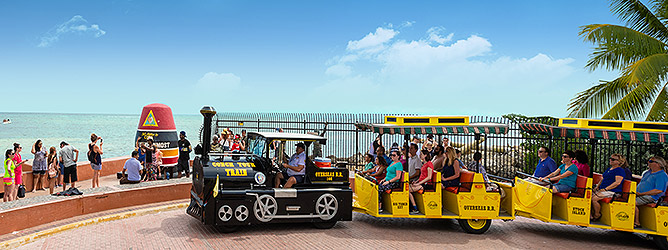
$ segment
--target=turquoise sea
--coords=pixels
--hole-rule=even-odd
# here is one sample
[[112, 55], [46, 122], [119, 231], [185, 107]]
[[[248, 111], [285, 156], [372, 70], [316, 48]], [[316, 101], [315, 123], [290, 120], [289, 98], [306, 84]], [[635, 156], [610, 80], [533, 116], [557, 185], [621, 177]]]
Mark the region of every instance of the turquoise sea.
[[[42, 140], [44, 145], [48, 147], [55, 146], [58, 150], [60, 141], [66, 141], [81, 151], [79, 161], [85, 161], [86, 157], [82, 153], [87, 151], [87, 145], [90, 141], [90, 134], [94, 133], [103, 138], [103, 147], [104, 153], [102, 158], [108, 158], [120, 156], [128, 156], [134, 148], [134, 139], [139, 122], [140, 114], [125, 115], [105, 114], [65, 114], [43, 113], [14, 113], [0, 112], [0, 119], [10, 119], [12, 124], [0, 124], [0, 145], [3, 155], [7, 148], [11, 148], [16, 141], [21, 144], [23, 148], [22, 155], [24, 159], [32, 159], [33, 155], [30, 152], [31, 147], [38, 139]], [[177, 131], [186, 130], [189, 139], [193, 145], [198, 144], [198, 132], [204, 118], [199, 114], [191, 115], [173, 115]]]

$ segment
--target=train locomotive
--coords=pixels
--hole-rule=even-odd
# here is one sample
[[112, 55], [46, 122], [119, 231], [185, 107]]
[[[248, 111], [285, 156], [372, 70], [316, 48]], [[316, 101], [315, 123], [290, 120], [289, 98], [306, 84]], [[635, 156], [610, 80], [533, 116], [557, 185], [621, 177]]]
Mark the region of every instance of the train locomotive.
[[[216, 112], [213, 107], [205, 106], [200, 111], [204, 118], [201, 143], [195, 147], [195, 155], [193, 166], [191, 200], [186, 212], [205, 224], [215, 226], [220, 232], [231, 232], [244, 225], [267, 223], [283, 223], [288, 222], [311, 223], [318, 228], [331, 228], [339, 221], [352, 221], [352, 191], [350, 187], [348, 169], [344, 167], [318, 166], [308, 157], [309, 147], [314, 141], [325, 145], [327, 138], [315, 135], [291, 133], [253, 132], [248, 133], [248, 144], [245, 151], [233, 152], [215, 152], [211, 148], [212, 119]], [[275, 188], [275, 176], [282, 171], [282, 162], [286, 162], [288, 157], [286, 153], [292, 149], [289, 145], [302, 142], [306, 148], [305, 166], [306, 170], [304, 181], [290, 188]]]

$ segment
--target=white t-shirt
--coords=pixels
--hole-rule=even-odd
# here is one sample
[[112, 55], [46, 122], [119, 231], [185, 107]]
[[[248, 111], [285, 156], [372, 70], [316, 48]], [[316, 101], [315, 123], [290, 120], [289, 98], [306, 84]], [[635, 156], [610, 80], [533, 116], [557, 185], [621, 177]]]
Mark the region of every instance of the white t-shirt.
[[419, 157], [417, 155], [412, 157], [411, 156], [408, 160], [408, 164], [409, 168], [408, 167], [409, 172], [409, 176], [411, 176], [415, 174], [416, 170], [417, 170], [421, 169], [422, 165], [422, 163]]

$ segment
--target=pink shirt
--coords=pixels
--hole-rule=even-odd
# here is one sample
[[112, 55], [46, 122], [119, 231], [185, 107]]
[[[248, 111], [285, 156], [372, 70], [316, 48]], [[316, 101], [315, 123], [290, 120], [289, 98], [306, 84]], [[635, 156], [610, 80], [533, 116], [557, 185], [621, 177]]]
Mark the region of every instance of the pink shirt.
[[574, 164], [577, 166], [578, 170], [579, 173], [577, 174], [589, 177], [590, 175], [590, 168], [588, 164], [585, 164], [577, 162], [577, 163]]
[[18, 153], [16, 153], [13, 159], [13, 162], [14, 160], [16, 166], [15, 171], [15, 184], [18, 185], [22, 184], [22, 164], [19, 165], [20, 162], [21, 164], [22, 159], [21, 155]]

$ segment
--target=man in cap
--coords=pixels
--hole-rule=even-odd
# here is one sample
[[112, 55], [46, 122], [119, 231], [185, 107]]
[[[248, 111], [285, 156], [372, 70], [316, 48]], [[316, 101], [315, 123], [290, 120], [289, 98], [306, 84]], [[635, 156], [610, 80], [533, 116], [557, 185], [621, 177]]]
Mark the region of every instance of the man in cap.
[[[176, 167], [178, 172], [177, 178], [182, 178], [182, 172], [184, 171], [187, 179], [189, 176], [189, 157], [192, 150], [191, 143], [186, 138], [186, 131], [180, 131], [180, 139], [178, 142], [179, 151], [179, 155], [178, 162]], [[173, 176], [173, 172], [171, 175]]]
[[287, 177], [287, 181], [283, 188], [289, 188], [298, 183], [303, 183], [305, 175], [305, 160], [306, 156], [305, 151], [305, 144], [302, 142], [298, 142], [300, 143], [295, 144], [296, 148], [296, 152], [292, 155], [288, 163], [282, 163], [284, 170], [276, 175], [275, 183], [275, 187], [278, 188], [281, 181]]

